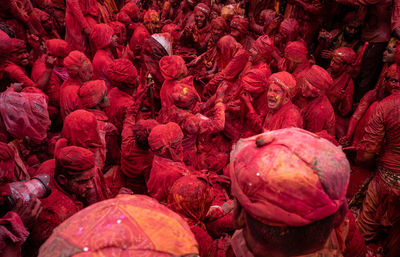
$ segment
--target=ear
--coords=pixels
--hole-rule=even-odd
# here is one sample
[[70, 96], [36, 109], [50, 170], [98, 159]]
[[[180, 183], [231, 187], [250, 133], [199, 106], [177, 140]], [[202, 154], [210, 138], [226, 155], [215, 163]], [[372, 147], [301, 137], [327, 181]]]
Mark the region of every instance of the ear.
[[244, 210], [236, 199], [234, 201], [233, 221], [234, 228], [238, 230], [244, 228], [246, 224], [246, 215]]
[[59, 174], [56, 178], [57, 182], [61, 185], [62, 188], [65, 188], [67, 186], [68, 180], [65, 175], [60, 174], [60, 176]]

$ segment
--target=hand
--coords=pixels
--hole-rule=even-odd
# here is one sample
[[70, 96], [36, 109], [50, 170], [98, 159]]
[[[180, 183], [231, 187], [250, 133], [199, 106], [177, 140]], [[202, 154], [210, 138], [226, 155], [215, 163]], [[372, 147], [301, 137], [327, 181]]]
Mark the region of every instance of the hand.
[[244, 101], [243, 102], [247, 105], [251, 103], [250, 97], [247, 92], [243, 92], [245, 93], [241, 94], [240, 98], [242, 98], [240, 99]]
[[25, 226], [26, 227], [28, 228], [33, 225], [43, 208], [42, 207], [40, 200], [35, 197], [33, 197], [27, 202], [26, 202], [22, 199], [18, 199], [12, 211], [18, 214]]
[[29, 33], [27, 35], [27, 41], [30, 46], [34, 49], [39, 49], [40, 47], [40, 39], [37, 35]]
[[86, 34], [88, 37], [91, 33], [91, 28], [89, 27], [85, 27], [83, 30], [84, 34]]
[[228, 83], [224, 82], [222, 82], [220, 86], [218, 88], [216, 94], [216, 99], [219, 100], [223, 100], [225, 96], [225, 93], [228, 87]]
[[350, 141], [349, 137], [345, 136], [339, 139], [339, 144], [343, 146], [348, 146], [350, 145]]
[[53, 68], [56, 62], [57, 58], [58, 57], [46, 55], [45, 64], [46, 62], [46, 67], [51, 68]]
[[119, 194], [123, 194], [134, 195], [133, 191], [132, 190], [125, 187], [121, 187], [118, 193]]

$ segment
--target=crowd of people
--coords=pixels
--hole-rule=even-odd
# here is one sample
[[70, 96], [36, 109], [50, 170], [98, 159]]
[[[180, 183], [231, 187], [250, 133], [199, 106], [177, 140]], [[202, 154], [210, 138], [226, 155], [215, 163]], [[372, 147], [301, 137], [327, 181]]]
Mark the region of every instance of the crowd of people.
[[220, 257], [285, 256], [400, 256], [400, 46], [400, 0], [263, 0], [3, 0], [0, 12], [0, 225], [0, 256], [216, 256]]

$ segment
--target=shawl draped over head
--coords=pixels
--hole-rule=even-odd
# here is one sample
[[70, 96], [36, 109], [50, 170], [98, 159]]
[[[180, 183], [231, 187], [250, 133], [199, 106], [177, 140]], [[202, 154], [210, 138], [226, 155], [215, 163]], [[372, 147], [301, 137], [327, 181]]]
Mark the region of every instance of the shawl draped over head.
[[350, 175], [350, 165], [345, 155], [340, 148], [310, 132], [297, 128], [289, 128], [264, 133], [248, 138], [239, 140], [231, 152], [230, 173], [232, 184], [232, 193], [240, 204], [249, 215], [263, 223], [272, 226], [304, 226], [327, 217], [337, 212], [342, 205], [346, 201], [345, 197]]
[[236, 39], [229, 35], [226, 35], [221, 38], [217, 43], [217, 47], [219, 54], [219, 60], [218, 62], [219, 70], [221, 70], [226, 67], [226, 66], [232, 59], [235, 54], [241, 49], [243, 49], [242, 45], [235, 40]]

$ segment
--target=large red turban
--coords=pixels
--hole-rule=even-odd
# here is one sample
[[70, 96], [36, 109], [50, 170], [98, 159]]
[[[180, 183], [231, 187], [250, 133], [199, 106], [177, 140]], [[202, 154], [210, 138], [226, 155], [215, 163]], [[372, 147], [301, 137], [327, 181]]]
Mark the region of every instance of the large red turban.
[[89, 149], [94, 148], [98, 148], [102, 147], [102, 144], [95, 115], [87, 111], [83, 110], [76, 110], [68, 115], [65, 119], [62, 131], [62, 136], [67, 139], [69, 144], [72, 145], [84, 147]]
[[298, 22], [297, 20], [293, 18], [288, 18], [290, 19], [286, 19], [280, 24], [279, 31], [280, 33], [286, 36], [287, 36], [287, 40], [290, 41], [296, 40], [297, 37], [299, 32], [300, 27]]
[[336, 58], [347, 64], [353, 64], [357, 56], [353, 49], [348, 47], [341, 47], [333, 51], [333, 58]]
[[113, 30], [115, 34], [119, 34], [119, 37], [123, 39], [124, 41], [126, 38], [126, 28], [124, 24], [118, 21], [114, 21], [107, 24], [113, 29]]
[[74, 146], [68, 146], [61, 149], [55, 153], [55, 160], [56, 166], [55, 173], [63, 174], [66, 172], [70, 175], [77, 175], [82, 172], [90, 169], [95, 166], [95, 158], [93, 153], [89, 150], [85, 148]]
[[207, 5], [203, 3], [200, 3], [196, 5], [194, 9], [195, 12], [197, 10], [205, 14], [206, 17], [208, 17], [210, 13], [211, 9], [210, 11], [209, 5], [208, 7]]
[[122, 7], [121, 12], [123, 12], [127, 14], [131, 19], [133, 19], [137, 18], [140, 12], [139, 9], [135, 3], [131, 2], [129, 2], [124, 6]]
[[83, 107], [88, 109], [95, 108], [102, 100], [105, 96], [107, 92], [107, 88], [104, 80], [94, 80], [86, 82], [80, 87], [79, 91], [79, 95], [81, 103]]
[[185, 62], [181, 56], [177, 55], [173, 55], [169, 56], [163, 56], [159, 62], [160, 70], [163, 77], [167, 80], [178, 79], [183, 77], [187, 75], [188, 71]]
[[231, 21], [230, 25], [231, 29], [233, 28], [238, 30], [241, 34], [247, 34], [247, 33], [249, 29], [249, 22], [247, 18], [243, 18], [238, 16], [235, 16]]
[[220, 28], [224, 31], [227, 31], [228, 30], [228, 26], [224, 18], [223, 18], [219, 16], [220, 17], [214, 18], [211, 22], [211, 26], [214, 27]]
[[127, 257], [140, 256], [198, 256], [198, 244], [187, 223], [178, 215], [152, 198], [142, 195], [119, 195], [115, 198], [96, 203], [86, 208], [72, 216], [60, 225], [57, 228], [40, 249], [38, 257], [71, 256], [123, 256]]
[[111, 26], [110, 26], [106, 24], [102, 23], [100, 24], [96, 24], [92, 29], [92, 31], [90, 35], [90, 39], [91, 43], [95, 46], [96, 49], [100, 49], [105, 47], [109, 45], [111, 42], [112, 37], [114, 33], [114, 31]]
[[107, 73], [109, 79], [114, 82], [118, 82], [120, 84], [122, 83], [127, 84], [131, 84], [131, 85], [136, 83], [137, 73], [137, 71], [135, 67], [130, 60], [126, 59], [115, 59], [108, 67]]
[[268, 132], [248, 138], [240, 140], [231, 152], [230, 173], [232, 184], [232, 193], [240, 204], [249, 215], [263, 223], [272, 226], [304, 226], [316, 221], [321, 220], [337, 212], [346, 201], [345, 197], [350, 175], [350, 165], [345, 155], [340, 148], [310, 132], [297, 128], [290, 128]]
[[64, 62], [64, 66], [68, 71], [69, 72], [76, 72], [82, 69], [88, 68], [87, 67], [92, 64], [91, 63], [90, 60], [86, 57], [84, 53], [75, 50], [75, 51], [70, 52], [69, 55], [65, 58], [64, 59], [63, 64]]
[[204, 179], [196, 175], [188, 175], [182, 177], [175, 181], [175, 182], [171, 188], [168, 197], [168, 207], [172, 210], [182, 215], [187, 218], [190, 225], [196, 225], [200, 224], [204, 220], [213, 200], [213, 193], [211, 185]]
[[122, 24], [128, 25], [132, 23], [132, 21], [130, 17], [127, 13], [123, 12], [119, 12], [116, 16], [116, 20], [119, 22], [124, 23]]
[[0, 31], [0, 64], [3, 59], [7, 58], [8, 55], [10, 51], [11, 47], [11, 39], [6, 33], [1, 30]]
[[278, 72], [271, 75], [268, 79], [268, 84], [274, 83], [275, 84], [279, 85], [287, 94], [290, 99], [293, 98], [296, 93], [296, 81], [294, 77], [289, 73], [284, 71], [280, 72]]
[[252, 69], [245, 73], [245, 74], [242, 78], [242, 83], [244, 90], [245, 90], [251, 93], [258, 94], [265, 92], [267, 79], [270, 74], [271, 73], [267, 74], [265, 69]]
[[302, 78], [309, 82], [312, 86], [322, 91], [325, 91], [329, 89], [333, 84], [333, 80], [331, 76], [326, 70], [321, 67], [317, 65], [313, 65], [312, 67], [303, 73], [303, 77]]
[[141, 47], [146, 39], [150, 37], [150, 34], [147, 29], [143, 26], [138, 26], [133, 33], [133, 34], [130, 40], [129, 45], [130, 48], [133, 52], [137, 47]]
[[186, 108], [191, 106], [197, 102], [201, 101], [200, 97], [196, 90], [192, 85], [188, 85], [183, 83], [177, 83], [173, 88], [172, 93], [171, 91], [172, 97], [173, 101], [174, 99], [174, 104], [179, 107]]
[[303, 42], [299, 41], [294, 41], [288, 43], [285, 48], [285, 57], [288, 58], [301, 62], [307, 59], [308, 50], [307, 49]]
[[70, 49], [68, 43], [65, 41], [61, 39], [49, 39], [51, 40], [46, 40], [46, 45], [48, 53], [49, 53], [52, 55], [59, 57], [66, 57], [70, 53]]
[[159, 125], [153, 128], [148, 138], [148, 141], [149, 145], [153, 151], [162, 148], [166, 146], [170, 146], [171, 144], [182, 140], [183, 138], [183, 134], [181, 129], [178, 124], [177, 124], [173, 122], [170, 122], [166, 124]]
[[257, 52], [263, 56], [265, 58], [269, 58], [271, 55], [274, 49], [273, 43], [271, 39], [266, 35], [264, 35], [259, 37], [258, 37], [256, 41], [253, 43], [253, 47], [257, 49]]

